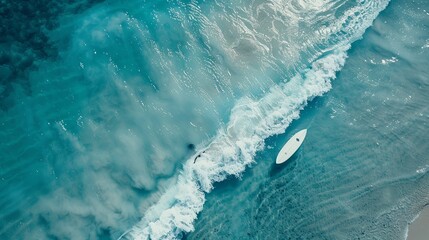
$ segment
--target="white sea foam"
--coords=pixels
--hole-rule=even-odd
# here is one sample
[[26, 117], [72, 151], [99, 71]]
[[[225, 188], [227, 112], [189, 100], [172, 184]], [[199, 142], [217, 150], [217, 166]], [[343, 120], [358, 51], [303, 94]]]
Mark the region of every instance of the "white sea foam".
[[416, 170], [416, 173], [420, 174], [424, 174], [428, 171], [429, 167], [429, 165], [424, 166], [426, 167], [418, 168], [420, 169]]
[[350, 47], [350, 43], [359, 38], [367, 27], [369, 27], [379, 12], [387, 6], [387, 1], [382, 3], [378, 0], [379, 4], [365, 3], [358, 9], [351, 10], [345, 18], [339, 21], [339, 29], [330, 29], [331, 34], [336, 38], [332, 47], [325, 50], [323, 56], [313, 62], [309, 68], [294, 77], [288, 82], [272, 87], [268, 93], [260, 99], [254, 99], [247, 97], [240, 99], [232, 110], [228, 124], [219, 130], [216, 136], [194, 165], [192, 157], [186, 162], [175, 184], [163, 195], [159, 202], [148, 210], [143, 219], [128, 232], [125, 237], [132, 239], [173, 239], [180, 238], [183, 232], [190, 232], [194, 230], [193, 222], [197, 218], [197, 214], [202, 210], [205, 199], [205, 193], [211, 192], [214, 183], [224, 180], [231, 175], [240, 176], [248, 165], [253, 162], [255, 154], [264, 147], [264, 139], [273, 135], [283, 133], [292, 121], [298, 118], [300, 110], [315, 97], [320, 96], [331, 89], [331, 81], [344, 64], [347, 56], [346, 52]]

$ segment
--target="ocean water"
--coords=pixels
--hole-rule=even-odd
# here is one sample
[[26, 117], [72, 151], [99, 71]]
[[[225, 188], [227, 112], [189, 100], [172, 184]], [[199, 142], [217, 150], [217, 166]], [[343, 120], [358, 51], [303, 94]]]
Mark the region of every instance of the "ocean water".
[[[256, 0], [250, 1], [131, 1], [108, 0], [55, 3], [48, 1], [31, 2], [0, 2], [2, 27], [0, 40], [0, 157], [0, 239], [405, 239], [408, 224], [429, 201], [428, 121], [429, 117], [429, 4], [425, 1]], [[291, 135], [302, 128], [309, 128], [306, 140], [295, 156], [284, 165], [274, 166], [275, 156]]]

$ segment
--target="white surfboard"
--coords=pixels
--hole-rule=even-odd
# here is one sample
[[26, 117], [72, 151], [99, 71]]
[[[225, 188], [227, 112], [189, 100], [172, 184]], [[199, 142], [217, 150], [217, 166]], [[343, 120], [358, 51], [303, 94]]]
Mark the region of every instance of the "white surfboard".
[[303, 129], [292, 136], [286, 143], [280, 151], [278, 155], [276, 160], [276, 164], [280, 164], [283, 163], [289, 159], [299, 148], [303, 142], [306, 136], [307, 130], [308, 129]]

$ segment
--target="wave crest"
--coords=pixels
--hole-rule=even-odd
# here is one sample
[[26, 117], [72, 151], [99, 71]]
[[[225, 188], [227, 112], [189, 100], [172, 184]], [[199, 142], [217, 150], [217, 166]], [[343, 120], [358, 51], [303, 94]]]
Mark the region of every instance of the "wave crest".
[[178, 177], [177, 183], [168, 190], [157, 204], [150, 208], [142, 221], [133, 227], [126, 237], [133, 239], [170, 239], [180, 238], [182, 232], [190, 232], [194, 230], [193, 221], [197, 218], [197, 214], [202, 210], [205, 199], [204, 194], [212, 191], [214, 183], [224, 180], [231, 175], [239, 176], [252, 161], [256, 153], [264, 147], [264, 139], [272, 135], [282, 133], [293, 120], [298, 118], [300, 110], [314, 97], [320, 96], [331, 88], [331, 80], [335, 78], [335, 73], [342, 68], [345, 62], [348, 45], [337, 50], [314, 62], [310, 68], [306, 70], [304, 74], [296, 76], [286, 83], [273, 87], [267, 95], [259, 100], [244, 98], [233, 108], [229, 123], [226, 128], [221, 129], [210, 145], [194, 165], [190, 158], [185, 165], [182, 172]]
[[346, 51], [351, 47], [351, 43], [361, 37], [367, 27], [369, 27], [379, 12], [387, 6], [388, 1], [369, 2], [361, 1], [359, 6], [351, 9], [343, 16], [339, 18], [337, 26], [326, 30], [326, 45], [316, 59], [312, 61], [311, 66], [302, 71], [287, 82], [274, 86], [260, 99], [254, 99], [247, 97], [240, 99], [232, 110], [228, 124], [220, 130], [195, 164], [191, 158], [187, 161], [178, 177], [177, 182], [163, 196], [160, 201], [149, 209], [144, 218], [125, 234], [124, 238], [131, 239], [176, 239], [181, 237], [184, 232], [190, 232], [194, 230], [193, 222], [197, 218], [197, 214], [202, 210], [205, 199], [204, 194], [212, 191], [214, 183], [224, 180], [231, 175], [240, 176], [248, 165], [252, 164], [256, 152], [264, 148], [264, 140], [270, 136], [284, 132], [291, 122], [299, 117], [299, 113], [312, 99], [329, 91], [331, 87], [331, 82], [335, 77], [337, 72], [344, 66], [347, 55]]

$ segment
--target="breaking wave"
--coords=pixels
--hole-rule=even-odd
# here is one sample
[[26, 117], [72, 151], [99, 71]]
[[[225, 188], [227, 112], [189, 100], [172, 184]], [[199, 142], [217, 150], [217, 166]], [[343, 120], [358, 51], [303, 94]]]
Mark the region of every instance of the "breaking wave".
[[[329, 91], [331, 87], [331, 80], [335, 79], [336, 73], [344, 66], [347, 56], [347, 50], [351, 48], [351, 43], [360, 38], [376, 17], [387, 5], [389, 1], [359, 1], [357, 6], [345, 11], [344, 15], [340, 16], [336, 24], [331, 24], [329, 28], [320, 31], [328, 32], [324, 45], [309, 66], [291, 79], [275, 86], [271, 87], [267, 93], [259, 99], [247, 97], [241, 98], [232, 109], [229, 121], [208, 144], [199, 146], [201, 157], [193, 164], [194, 158], [189, 158], [185, 164], [175, 183], [166, 192], [157, 203], [148, 210], [142, 220], [120, 238], [133, 239], [176, 239], [182, 237], [184, 232], [192, 232], [194, 228], [193, 223], [199, 212], [203, 210], [205, 195], [213, 189], [213, 184], [224, 180], [231, 175], [240, 176], [253, 161], [256, 153], [264, 148], [264, 140], [273, 135], [283, 133], [292, 121], [299, 118], [299, 114], [309, 101]], [[305, 1], [296, 1], [303, 6], [309, 6]], [[317, 1], [310, 4], [316, 5], [326, 1]]]

